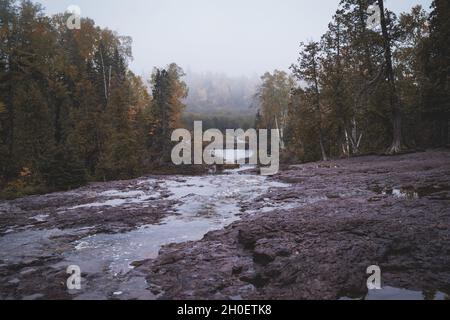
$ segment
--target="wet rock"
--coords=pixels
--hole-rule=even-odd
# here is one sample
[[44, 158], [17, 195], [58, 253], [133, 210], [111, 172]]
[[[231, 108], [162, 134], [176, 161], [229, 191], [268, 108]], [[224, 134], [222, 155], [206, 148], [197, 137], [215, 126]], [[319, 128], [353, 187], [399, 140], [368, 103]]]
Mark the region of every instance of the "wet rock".
[[[450, 173], [450, 151], [432, 151], [387, 158], [374, 156], [287, 167], [268, 182], [289, 182], [291, 187], [282, 186], [259, 193], [254, 198], [237, 200], [242, 219], [222, 230], [210, 232], [200, 241], [163, 246], [159, 258], [131, 263], [132, 273], [147, 298], [150, 290], [160, 299], [334, 299], [342, 297], [361, 297], [366, 293], [367, 267], [375, 264], [382, 268], [383, 282], [394, 287], [407, 287], [414, 283], [415, 289], [448, 293], [450, 286]], [[156, 225], [169, 215], [178, 214], [176, 207], [187, 203], [172, 198], [163, 178], [148, 177], [135, 180], [93, 184], [72, 192], [30, 197], [0, 203], [0, 234], [3, 241], [3, 255], [0, 261], [0, 299], [13, 298], [49, 299], [102, 298], [98, 293], [71, 294], [66, 290], [67, 266], [64, 255], [83, 239], [99, 235], [120, 235], [146, 225]], [[101, 281], [108, 299], [132, 299], [139, 296], [134, 282], [128, 287], [120, 287], [130, 276], [116, 275], [114, 285]], [[103, 269], [95, 273], [82, 273], [88, 283], [105, 279]], [[174, 178], [174, 182], [188, 184], [191, 178]], [[16, 235], [18, 243], [10, 243], [7, 237]], [[186, 187], [181, 197], [192, 192]], [[206, 192], [207, 187], [191, 184]]]
[[[367, 266], [376, 265], [381, 266], [384, 285], [406, 287], [412, 283], [417, 288], [450, 292], [450, 203], [444, 186], [450, 185], [450, 151], [431, 151], [394, 157], [369, 156], [326, 163], [290, 166], [274, 179], [293, 184], [290, 188], [272, 190], [247, 207], [254, 212], [250, 215], [243, 214], [243, 219], [223, 230], [209, 234], [201, 241], [165, 247], [156, 261], [144, 263], [150, 282], [161, 287], [166, 299], [213, 299], [217, 297], [251, 299], [337, 299], [341, 297], [362, 297], [366, 294]], [[413, 190], [419, 197], [400, 196], [395, 190]], [[263, 202], [275, 202], [272, 212], [263, 211]], [[217, 243], [221, 244], [222, 252], [217, 256]], [[160, 264], [164, 262], [164, 272], [160, 272]], [[429, 189], [429, 185], [441, 187]], [[307, 202], [303, 199], [319, 199]]]
[[238, 240], [241, 245], [246, 249], [250, 250], [253, 249], [256, 243], [257, 239], [254, 238], [253, 234], [250, 233], [245, 230], [241, 229], [238, 232]]

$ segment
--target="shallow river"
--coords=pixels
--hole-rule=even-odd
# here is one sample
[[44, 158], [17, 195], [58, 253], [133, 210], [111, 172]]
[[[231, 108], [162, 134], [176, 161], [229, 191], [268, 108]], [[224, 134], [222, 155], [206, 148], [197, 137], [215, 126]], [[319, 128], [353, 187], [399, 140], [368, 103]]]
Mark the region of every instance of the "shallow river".
[[[159, 183], [161, 188], [170, 192], [167, 201], [173, 200], [178, 202], [173, 213], [155, 225], [144, 225], [133, 231], [121, 234], [98, 234], [86, 237], [70, 244], [70, 249], [62, 253], [64, 259], [51, 267], [61, 271], [71, 265], [79, 266], [82, 272], [82, 290], [73, 292], [74, 299], [106, 299], [110, 298], [129, 299], [151, 299], [155, 298], [148, 289], [148, 285], [144, 276], [133, 271], [133, 262], [156, 258], [163, 245], [203, 239], [205, 234], [211, 231], [221, 229], [239, 219], [240, 215], [244, 213], [243, 205], [264, 194], [271, 188], [286, 187], [287, 185], [270, 180], [262, 176], [242, 173], [240, 169], [224, 175], [214, 175], [194, 177], [169, 177], [163, 180], [145, 179], [139, 182], [140, 190], [109, 190], [99, 193], [105, 200], [70, 207], [66, 214], [73, 210], [91, 209], [100, 212], [106, 207], [149, 206], [160, 194], [148, 194], [142, 191], [146, 184], [152, 185]], [[12, 232], [0, 238], [0, 259], [8, 263], [17, 263], [28, 256], [33, 257], [44, 255], [52, 250], [50, 237], [80, 232], [80, 230], [29, 230], [18, 232]], [[39, 219], [45, 220], [46, 216], [40, 216]], [[34, 297], [39, 299], [39, 292]]]
[[[240, 219], [241, 215], [250, 215], [282, 208], [289, 209], [325, 200], [325, 197], [276, 202], [270, 202], [268, 198], [258, 202], [260, 207], [254, 208], [250, 204], [273, 188], [289, 188], [287, 184], [280, 183], [265, 177], [241, 171], [249, 168], [228, 171], [224, 174], [193, 177], [183, 177], [173, 176], [161, 178], [143, 178], [124, 188], [113, 188], [106, 184], [100, 190], [62, 193], [54, 196], [67, 200], [77, 196], [80, 200], [66, 201], [71, 204], [56, 209], [53, 214], [67, 216], [78, 210], [86, 210], [90, 214], [96, 215], [107, 214], [106, 208], [115, 208], [125, 215], [130, 208], [154, 208], [156, 201], [179, 203], [174, 206], [166, 206], [167, 216], [157, 224], [143, 225], [129, 232], [124, 233], [87, 235], [92, 227], [52, 229], [42, 230], [31, 222], [46, 222], [50, 217], [45, 213], [31, 216], [30, 225], [20, 229], [13, 226], [0, 237], [0, 288], [7, 286], [19, 286], [32, 277], [33, 280], [40, 277], [44, 283], [46, 278], [37, 267], [37, 262], [43, 261], [51, 269], [50, 274], [63, 271], [70, 265], [79, 266], [82, 272], [82, 290], [71, 292], [74, 299], [157, 299], [148, 289], [152, 287], [151, 278], [148, 283], [145, 275], [134, 269], [135, 262], [156, 258], [162, 246], [169, 244], [200, 240], [210, 231], [219, 230]], [[430, 298], [430, 294], [388, 287], [383, 290], [370, 292], [364, 299], [419, 299]], [[44, 292], [37, 287], [24, 290], [29, 295], [23, 295], [19, 298], [32, 299], [45, 298]], [[79, 240], [62, 243], [54, 240], [56, 238], [70, 239], [72, 235]], [[11, 298], [10, 292], [0, 291], [0, 299]], [[437, 292], [430, 299], [444, 299], [444, 294]], [[0, 214], [9, 204], [0, 202]], [[55, 254], [62, 259], [53, 260]]]

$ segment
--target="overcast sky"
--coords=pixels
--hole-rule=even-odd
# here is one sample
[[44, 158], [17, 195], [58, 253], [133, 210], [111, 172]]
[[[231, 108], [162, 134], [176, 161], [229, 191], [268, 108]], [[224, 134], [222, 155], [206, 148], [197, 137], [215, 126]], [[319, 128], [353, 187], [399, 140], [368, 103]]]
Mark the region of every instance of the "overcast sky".
[[[133, 38], [133, 50], [134, 60], [130, 66], [137, 74], [148, 74], [154, 66], [164, 66], [172, 62], [176, 62], [185, 69], [200, 72], [222, 72], [232, 76], [261, 74], [268, 70], [279, 69], [286, 70], [296, 59], [299, 42], [320, 38], [338, 6], [339, 0], [113, 0], [38, 0], [46, 9], [49, 14], [65, 11], [70, 5], [77, 5], [82, 9], [82, 16], [93, 18], [99, 26], [106, 27]], [[432, 0], [386, 0], [386, 6], [397, 13], [409, 10], [414, 5], [421, 4], [428, 9]]]

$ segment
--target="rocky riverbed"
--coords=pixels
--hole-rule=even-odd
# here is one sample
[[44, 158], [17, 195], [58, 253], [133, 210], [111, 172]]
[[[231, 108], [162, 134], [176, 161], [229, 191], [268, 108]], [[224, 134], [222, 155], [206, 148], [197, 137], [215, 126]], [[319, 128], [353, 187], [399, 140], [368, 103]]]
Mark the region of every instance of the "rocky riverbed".
[[[292, 166], [280, 173], [275, 179], [290, 184], [287, 188], [276, 189], [256, 199], [247, 209], [253, 212], [224, 230], [209, 233], [202, 241], [164, 246], [157, 260], [145, 262], [140, 268], [154, 288], [154, 293], [165, 299], [376, 299], [446, 299], [450, 290], [450, 153], [446, 151], [433, 151], [394, 157], [364, 157], [338, 161]], [[381, 267], [383, 291], [368, 292], [366, 271], [371, 264]]]
[[[135, 267], [143, 260], [156, 258], [160, 249], [164, 245], [202, 239], [204, 235], [210, 231], [222, 229], [240, 218], [244, 207], [249, 207], [254, 200], [274, 188], [283, 187], [287, 185], [252, 173], [246, 173], [240, 170], [231, 170], [219, 175], [185, 176], [156, 176], [127, 181], [94, 184], [74, 191], [29, 197], [0, 203], [0, 299], [157, 299], [156, 295], [150, 290], [152, 284], [146, 281], [146, 274], [140, 273]], [[82, 272], [82, 290], [67, 290], [66, 282], [69, 276], [66, 269], [70, 266], [78, 266]]]
[[[92, 184], [78, 190], [0, 202], [0, 299], [315, 299], [408, 298], [445, 299], [450, 291], [450, 153], [447, 149], [392, 157], [373, 156], [287, 167], [274, 177], [266, 178], [245, 170], [228, 171], [224, 174], [186, 177], [176, 176], [151, 176], [129, 181]], [[371, 265], [380, 265], [384, 290], [368, 293], [366, 268]], [[66, 268], [71, 265], [78, 265], [82, 272], [82, 290], [68, 291]]]

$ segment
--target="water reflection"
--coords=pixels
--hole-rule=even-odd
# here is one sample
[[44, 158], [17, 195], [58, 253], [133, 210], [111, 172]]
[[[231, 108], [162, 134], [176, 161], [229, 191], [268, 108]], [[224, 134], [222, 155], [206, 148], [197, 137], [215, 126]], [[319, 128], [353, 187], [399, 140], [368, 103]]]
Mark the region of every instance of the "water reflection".
[[365, 298], [365, 300], [447, 300], [450, 298], [445, 293], [434, 291], [423, 291], [423, 292], [404, 289], [387, 286], [380, 290], [370, 290], [368, 294]]
[[365, 296], [360, 296], [344, 297], [339, 300], [368, 300], [381, 301], [385, 300], [402, 301], [416, 301], [429, 300], [433, 301], [450, 300], [450, 296], [442, 292], [435, 290], [431, 290], [417, 291], [400, 288], [393, 287], [389, 286], [385, 286], [380, 290], [369, 290]]
[[414, 200], [426, 197], [436, 200], [450, 200], [450, 187], [446, 186], [436, 185], [430, 186], [424, 186], [416, 187], [412, 186], [398, 187], [393, 188], [387, 187], [374, 186], [370, 189], [376, 193], [382, 195], [392, 196], [396, 198], [401, 199]]

